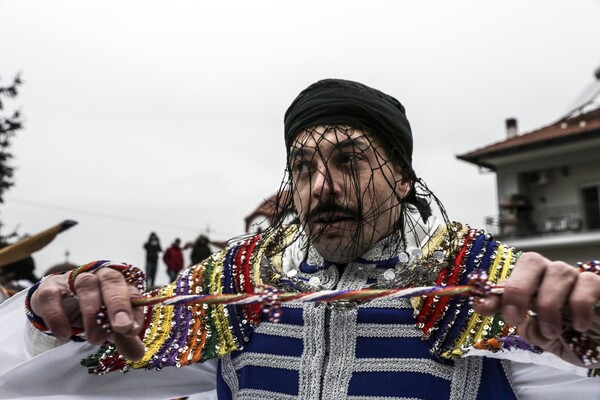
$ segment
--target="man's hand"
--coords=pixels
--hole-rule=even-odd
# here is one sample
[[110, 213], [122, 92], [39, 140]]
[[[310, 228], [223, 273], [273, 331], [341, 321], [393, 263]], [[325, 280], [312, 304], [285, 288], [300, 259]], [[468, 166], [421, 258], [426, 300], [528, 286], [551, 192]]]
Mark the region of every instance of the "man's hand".
[[570, 327], [579, 332], [600, 338], [600, 316], [596, 309], [596, 305], [600, 299], [600, 276], [590, 272], [580, 272], [574, 267], [559, 261], [551, 261], [537, 253], [524, 253], [520, 257], [508, 279], [500, 284], [505, 288], [502, 296], [491, 296], [474, 305], [475, 311], [485, 315], [491, 315], [500, 311], [506, 323], [517, 327], [519, 335], [529, 343], [555, 354], [567, 361], [577, 365], [589, 367], [600, 367], [600, 365], [584, 365], [576, 354], [569, 347], [562, 335], [565, 328]]
[[[70, 337], [72, 328], [84, 328], [87, 341], [93, 344], [101, 344], [108, 340], [114, 343], [121, 354], [128, 359], [134, 361], [140, 359], [144, 353], [144, 347], [138, 336], [143, 324], [143, 312], [141, 308], [133, 308], [130, 301], [131, 297], [139, 295], [139, 291], [132, 285], [128, 284], [120, 272], [109, 268], [100, 268], [92, 273], [86, 272], [79, 274], [76, 278], [74, 284], [76, 295], [74, 298], [68, 289], [68, 274], [51, 276], [43, 280], [32, 296], [30, 303], [32, 311], [43, 319], [49, 330], [59, 339], [66, 339]], [[106, 332], [97, 322], [97, 315], [102, 305], [105, 306], [112, 329], [111, 333]]]

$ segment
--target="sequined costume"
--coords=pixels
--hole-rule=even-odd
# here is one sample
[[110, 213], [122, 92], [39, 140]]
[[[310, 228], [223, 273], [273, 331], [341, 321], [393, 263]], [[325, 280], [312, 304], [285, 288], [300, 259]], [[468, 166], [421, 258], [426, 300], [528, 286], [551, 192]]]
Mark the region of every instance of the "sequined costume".
[[[258, 305], [195, 305], [147, 308], [146, 355], [138, 363], [121, 359], [111, 345], [84, 361], [92, 373], [101, 374], [119, 369], [143, 368], [152, 369], [191, 364], [220, 357], [218, 388], [220, 398], [369, 398], [373, 396], [404, 396], [410, 398], [491, 398], [501, 393], [503, 398], [514, 398], [509, 379], [508, 363], [480, 357], [459, 358], [472, 346], [497, 350], [519, 345], [518, 338], [497, 318], [485, 318], [473, 313], [466, 297], [365, 302], [361, 304], [346, 303], [324, 304], [284, 304], [281, 322], [270, 322]], [[199, 266], [189, 269], [173, 284], [158, 290], [160, 295], [199, 293], [229, 293], [250, 292], [263, 285], [274, 285], [278, 290], [360, 288], [375, 285], [383, 287], [431, 284], [463, 284], [472, 270], [487, 271], [492, 283], [505, 278], [514, 264], [517, 253], [482, 232], [454, 223], [454, 241], [450, 243], [446, 226], [440, 226], [431, 237], [421, 233], [422, 243], [412, 243], [400, 254], [390, 252], [389, 242], [397, 240], [396, 234], [386, 238], [362, 257], [344, 266], [327, 263], [311, 248], [306, 249], [303, 233], [296, 225], [266, 235], [258, 235], [237, 243], [214, 255]]]

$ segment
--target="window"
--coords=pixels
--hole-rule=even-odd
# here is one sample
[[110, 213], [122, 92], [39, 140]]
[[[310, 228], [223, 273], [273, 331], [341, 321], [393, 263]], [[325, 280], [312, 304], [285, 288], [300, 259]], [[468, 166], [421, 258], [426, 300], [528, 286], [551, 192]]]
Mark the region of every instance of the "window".
[[584, 212], [585, 217], [586, 225], [588, 229], [600, 229], [600, 205], [599, 186], [593, 186], [591, 187], [587, 187], [582, 189], [582, 193]]

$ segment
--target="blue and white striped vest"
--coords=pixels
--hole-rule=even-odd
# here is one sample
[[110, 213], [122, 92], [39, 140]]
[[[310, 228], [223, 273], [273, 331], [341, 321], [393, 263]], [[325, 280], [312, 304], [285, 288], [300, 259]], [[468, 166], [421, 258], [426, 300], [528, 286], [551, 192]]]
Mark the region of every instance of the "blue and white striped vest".
[[[503, 361], [479, 357], [466, 357], [455, 360], [442, 360], [431, 354], [429, 342], [422, 340], [423, 333], [415, 325], [414, 310], [407, 299], [392, 301], [373, 301], [359, 306], [315, 304], [284, 305], [281, 320], [277, 323], [264, 321], [255, 328], [248, 345], [241, 351], [236, 351], [220, 360], [218, 379], [218, 394], [220, 399], [258, 400], [269, 399], [349, 399], [354, 400], [399, 399], [516, 399], [510, 381], [510, 363]], [[316, 275], [322, 283], [330, 282], [329, 287], [353, 289], [363, 287], [381, 273], [381, 266], [369, 264], [358, 266], [354, 262], [340, 274], [334, 264], [324, 269], [300, 268], [306, 277]]]

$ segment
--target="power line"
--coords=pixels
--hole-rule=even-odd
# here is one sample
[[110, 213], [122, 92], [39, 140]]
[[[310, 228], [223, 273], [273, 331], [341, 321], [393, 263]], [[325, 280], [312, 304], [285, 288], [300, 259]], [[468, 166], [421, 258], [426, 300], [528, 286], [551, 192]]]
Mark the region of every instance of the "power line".
[[[201, 232], [202, 229], [159, 222], [143, 220], [127, 217], [84, 210], [71, 208], [33, 201], [23, 199], [11, 198], [6, 198], [12, 202], [48, 209], [52, 209], [74, 213], [82, 214], [96, 217], [137, 224], [147, 225], [151, 226], [186, 230], [196, 232]], [[211, 233], [222, 234], [211, 229]]]

